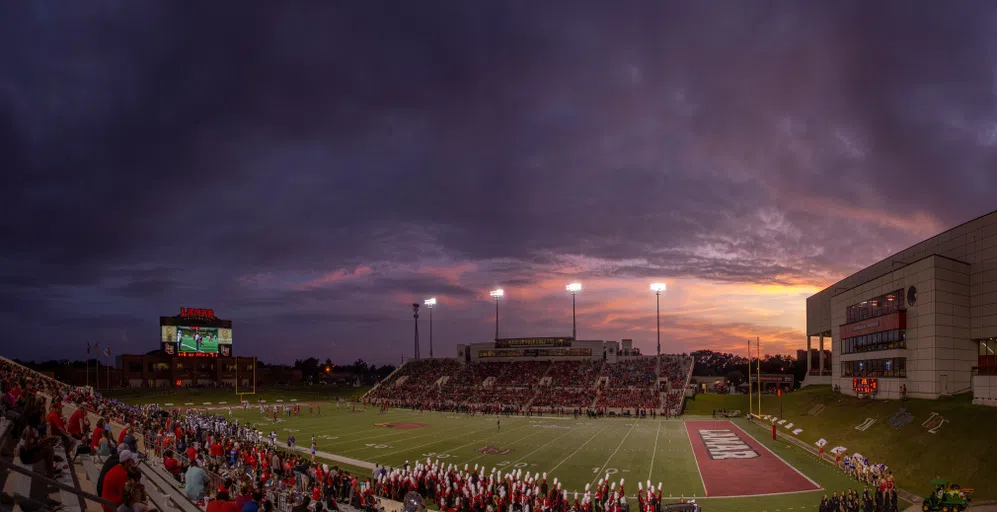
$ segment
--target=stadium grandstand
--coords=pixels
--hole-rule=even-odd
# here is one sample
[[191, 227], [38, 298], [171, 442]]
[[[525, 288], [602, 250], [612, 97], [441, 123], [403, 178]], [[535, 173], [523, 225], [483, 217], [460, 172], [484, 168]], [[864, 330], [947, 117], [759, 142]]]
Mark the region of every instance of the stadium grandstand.
[[486, 362], [479, 361], [465, 362], [450, 358], [409, 360], [365, 395], [364, 400], [370, 404], [422, 409], [467, 412], [515, 414], [590, 412], [598, 414], [636, 414], [641, 410], [670, 415], [681, 415], [682, 399], [690, 379], [693, 363], [692, 357], [661, 354], [660, 358], [653, 356], [619, 356], [614, 361], [585, 359], [538, 361], [528, 355], [518, 360]]

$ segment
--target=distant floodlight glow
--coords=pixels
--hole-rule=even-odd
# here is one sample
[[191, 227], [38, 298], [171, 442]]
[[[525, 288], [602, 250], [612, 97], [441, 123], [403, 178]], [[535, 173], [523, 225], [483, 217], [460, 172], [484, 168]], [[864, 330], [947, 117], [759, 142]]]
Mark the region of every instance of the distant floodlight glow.
[[657, 292], [661, 292], [666, 290], [666, 284], [664, 283], [652, 283], [650, 286], [651, 291]]
[[582, 287], [582, 283], [573, 283], [566, 285], [566, 290], [570, 292], [576, 292], [581, 291]]
[[490, 296], [497, 299], [504, 296], [504, 290], [502, 289], [497, 289], [490, 292]]
[[427, 299], [424, 302], [424, 304], [430, 307], [436, 305], [437, 301], [435, 297]]

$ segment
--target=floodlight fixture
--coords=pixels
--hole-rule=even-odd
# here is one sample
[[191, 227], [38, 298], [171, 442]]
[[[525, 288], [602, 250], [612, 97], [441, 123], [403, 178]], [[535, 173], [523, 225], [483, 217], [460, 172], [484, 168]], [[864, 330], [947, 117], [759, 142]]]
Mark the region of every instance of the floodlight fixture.
[[571, 283], [567, 285], [566, 286], [566, 290], [570, 292], [575, 293], [581, 291], [582, 287], [581, 283], [575, 282], [577, 283]]
[[667, 288], [665, 283], [652, 283], [650, 286], [650, 290], [659, 293], [663, 291], [666, 291]]
[[490, 292], [490, 296], [496, 299], [500, 298], [504, 296], [504, 290], [502, 289], [495, 289], [497, 290], [493, 290]]
[[434, 297], [432, 297], [424, 300], [424, 304], [428, 307], [429, 311], [429, 331], [430, 337], [429, 342], [430, 356], [431, 360], [434, 357], [433, 352], [433, 310], [438, 300]]

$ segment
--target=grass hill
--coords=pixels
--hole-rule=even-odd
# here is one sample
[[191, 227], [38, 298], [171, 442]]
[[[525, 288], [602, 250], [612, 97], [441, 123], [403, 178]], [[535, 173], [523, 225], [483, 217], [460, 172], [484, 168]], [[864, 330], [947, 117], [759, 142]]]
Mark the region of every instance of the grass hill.
[[[859, 452], [872, 461], [887, 464], [894, 473], [901, 488], [923, 495], [930, 491], [930, 480], [937, 476], [956, 482], [965, 487], [975, 489], [974, 500], [997, 499], [997, 408], [972, 405], [970, 396], [965, 395], [939, 400], [911, 399], [907, 401], [859, 399], [835, 393], [827, 386], [816, 386], [779, 396], [763, 396], [762, 413], [785, 419], [803, 430], [797, 437], [811, 444], [822, 438], [828, 441], [827, 450], [835, 446], [846, 446], [849, 453]], [[714, 407], [748, 412], [747, 395], [721, 395], [701, 394], [687, 401], [686, 415], [711, 415]], [[933, 434], [928, 428], [940, 424]], [[927, 423], [934, 413], [933, 423]]]

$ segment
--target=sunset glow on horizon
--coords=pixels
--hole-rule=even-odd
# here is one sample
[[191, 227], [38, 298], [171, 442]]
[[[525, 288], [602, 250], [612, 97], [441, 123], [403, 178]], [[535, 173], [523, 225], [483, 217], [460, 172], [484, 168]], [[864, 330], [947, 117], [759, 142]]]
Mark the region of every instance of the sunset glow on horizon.
[[637, 5], [580, 1], [567, 4], [490, 2], [396, 3], [389, 12], [365, 2], [267, 2], [232, 5], [130, 2], [110, 10], [70, 1], [52, 9], [24, 1], [8, 4], [1, 25], [6, 123], [0, 125], [0, 161], [10, 193], [3, 203], [0, 329], [33, 334], [30, 343], [9, 344], [9, 358], [81, 357], [88, 341], [123, 353], [145, 353], [158, 347], [158, 318], [184, 306], [211, 309], [232, 322], [233, 353], [284, 363], [302, 357], [393, 364], [413, 355], [413, 306], [432, 298], [434, 354], [455, 356], [457, 345], [494, 339], [497, 288], [502, 336], [570, 335], [573, 282], [578, 339], [632, 340], [646, 355], [656, 351], [654, 282], [667, 285], [660, 295], [662, 352], [741, 351], [748, 340], [761, 339], [763, 352], [795, 355], [805, 344], [805, 298], [880, 259], [993, 209], [997, 181], [997, 110], [993, 109], [992, 16], [976, 3], [923, 10], [878, 3], [652, 2]]

